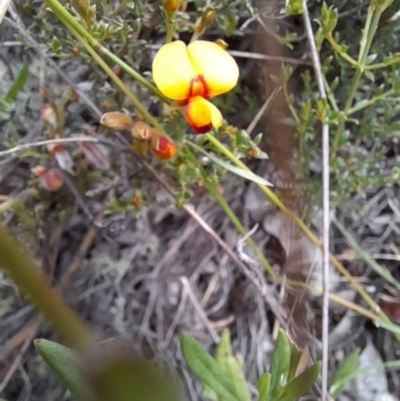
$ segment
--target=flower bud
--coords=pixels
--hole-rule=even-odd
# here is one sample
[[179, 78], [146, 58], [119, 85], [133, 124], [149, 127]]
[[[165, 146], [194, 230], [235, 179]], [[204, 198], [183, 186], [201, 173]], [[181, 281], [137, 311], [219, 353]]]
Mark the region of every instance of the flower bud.
[[177, 10], [179, 7], [182, 0], [162, 0], [162, 4], [165, 10], [170, 13], [173, 12], [177, 11]]
[[132, 120], [130, 116], [124, 113], [120, 112], [108, 112], [110, 113], [105, 113], [101, 118], [100, 123], [107, 128], [118, 131], [123, 130], [129, 128], [132, 124]]
[[141, 121], [134, 123], [131, 129], [131, 134], [132, 138], [138, 139], [142, 140], [147, 141], [151, 139], [151, 127], [149, 126], [145, 123]]
[[56, 114], [53, 108], [48, 104], [44, 104], [41, 111], [41, 117], [42, 121], [46, 124], [50, 124], [54, 126], [56, 125], [56, 121], [57, 119]]
[[161, 134], [156, 130], [152, 129], [152, 134], [150, 146], [151, 151], [160, 159], [169, 159], [174, 156], [176, 152], [176, 148], [173, 142], [166, 136]]
[[52, 192], [60, 189], [64, 182], [64, 178], [62, 172], [57, 168], [47, 168], [43, 166], [37, 166], [31, 170], [33, 174], [39, 177], [40, 182], [44, 189]]
[[213, 23], [217, 10], [217, 9], [218, 8], [209, 6], [206, 9], [203, 13], [201, 19], [202, 19], [202, 23], [204, 27]]
[[88, 161], [90, 163], [100, 170], [104, 170], [109, 169], [110, 165], [108, 157], [109, 151], [104, 145], [92, 142], [83, 142], [80, 144], [80, 148]]
[[196, 34], [201, 35], [202, 35], [207, 27], [213, 23], [217, 11], [217, 7], [211, 7], [211, 6], [206, 8], [206, 9], [202, 14], [200, 18], [196, 21], [194, 31], [195, 29]]

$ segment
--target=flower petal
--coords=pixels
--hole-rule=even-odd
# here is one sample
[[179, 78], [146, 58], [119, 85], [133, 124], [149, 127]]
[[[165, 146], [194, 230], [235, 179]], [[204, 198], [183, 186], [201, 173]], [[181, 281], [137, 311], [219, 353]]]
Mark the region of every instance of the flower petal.
[[211, 117], [211, 121], [213, 126], [217, 128], [221, 127], [223, 124], [224, 120], [222, 115], [219, 109], [212, 103], [207, 101], [209, 109], [210, 109]]
[[152, 68], [153, 79], [160, 91], [166, 96], [174, 100], [182, 100], [187, 99], [190, 90], [191, 82], [195, 77], [194, 71], [189, 58], [186, 46], [182, 41], [175, 41], [162, 46], [157, 53], [153, 61]]
[[206, 132], [210, 130], [212, 126], [219, 128], [223, 123], [223, 118], [221, 113], [218, 108], [204, 98], [199, 96], [196, 96], [189, 99], [188, 104], [185, 111], [185, 117], [188, 122], [197, 132], [202, 133]]
[[211, 112], [208, 106], [209, 102], [200, 96], [196, 96], [189, 99], [188, 103], [185, 110], [185, 117], [189, 124], [195, 127], [201, 127], [206, 126], [211, 124]]
[[236, 86], [239, 76], [239, 70], [236, 62], [230, 54], [221, 47], [215, 43], [206, 41], [195, 41], [188, 45], [187, 50], [188, 54], [196, 75], [203, 76], [207, 86], [209, 96], [215, 96], [229, 91]]

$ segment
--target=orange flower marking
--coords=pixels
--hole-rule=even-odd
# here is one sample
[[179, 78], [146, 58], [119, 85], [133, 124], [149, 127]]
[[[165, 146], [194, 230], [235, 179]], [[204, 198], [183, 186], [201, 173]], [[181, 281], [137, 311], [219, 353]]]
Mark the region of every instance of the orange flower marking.
[[216, 43], [198, 40], [193, 42], [187, 46], [181, 41], [176, 41], [162, 46], [154, 58], [152, 69], [154, 80], [157, 86], [164, 95], [175, 101], [174, 104], [185, 107], [185, 118], [197, 133], [207, 133], [213, 126], [217, 128], [223, 124], [223, 118], [219, 110], [210, 102], [209, 98], [228, 92], [236, 86], [239, 76], [239, 69], [234, 59], [222, 48]]

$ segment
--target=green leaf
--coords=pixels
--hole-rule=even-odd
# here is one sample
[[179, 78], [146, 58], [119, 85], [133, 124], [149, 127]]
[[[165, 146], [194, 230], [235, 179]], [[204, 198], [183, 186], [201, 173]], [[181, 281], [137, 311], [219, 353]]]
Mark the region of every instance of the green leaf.
[[331, 379], [329, 388], [329, 392], [334, 399], [340, 394], [344, 387], [346, 383], [342, 381], [345, 377], [351, 374], [354, 370], [356, 366], [357, 360], [361, 350], [360, 348], [356, 348], [351, 352], [339, 366], [334, 373]]
[[320, 361], [309, 368], [305, 370], [302, 374], [292, 381], [285, 386], [281, 395], [276, 401], [294, 401], [308, 392], [313, 385], [318, 375], [320, 367]]
[[97, 350], [86, 360], [85, 371], [87, 379], [90, 384], [94, 394], [96, 401], [130, 401], [134, 400], [147, 401], [163, 400], [164, 401], [182, 401], [182, 391], [176, 376], [164, 365], [160, 366], [138, 357], [132, 352], [130, 348], [120, 347], [116, 347], [105, 352], [103, 352], [101, 348]]
[[284, 331], [280, 328], [278, 336], [275, 347], [272, 355], [271, 362], [270, 370], [271, 376], [271, 384], [270, 399], [275, 400], [279, 395], [281, 391], [283, 385], [287, 383], [288, 374], [289, 374], [291, 354], [291, 345], [289, 340], [287, 336]]
[[214, 358], [202, 347], [200, 343], [190, 336], [184, 333], [181, 338], [181, 348], [182, 354], [191, 370], [202, 380], [204, 384], [214, 391], [222, 398], [228, 401], [241, 401], [235, 390], [235, 387], [226, 374], [220, 367]]
[[378, 54], [376, 52], [375, 54], [371, 54], [366, 57], [365, 61], [365, 65], [368, 65], [375, 61], [375, 58], [376, 60]]
[[367, 70], [363, 72], [365, 73], [364, 74], [370, 81], [375, 82], [375, 76], [373, 72], [368, 70]]
[[202, 393], [203, 397], [204, 397], [213, 401], [219, 401], [219, 398], [217, 393], [208, 386], [203, 383]]
[[269, 401], [270, 399], [269, 395], [270, 391], [271, 375], [270, 373], [267, 373], [260, 376], [257, 387], [258, 393], [258, 401]]
[[82, 375], [78, 367], [78, 358], [74, 351], [58, 343], [42, 339], [34, 339], [34, 345], [36, 350], [60, 381], [71, 393], [73, 397], [80, 400], [84, 400], [88, 398], [89, 392], [85, 383], [82, 378]]
[[[227, 375], [234, 386], [238, 395], [242, 401], [250, 401], [251, 398], [248, 391], [247, 382], [243, 374], [241, 361], [232, 354], [230, 337], [230, 333], [228, 329], [226, 329], [222, 332], [220, 341], [216, 349], [215, 356], [216, 361], [220, 367]], [[214, 401], [216, 394], [211, 389], [204, 385], [203, 394]]]
[[20, 72], [17, 78], [14, 82], [12, 86], [4, 98], [5, 102], [10, 103], [14, 102], [16, 99], [18, 94], [27, 80], [28, 70], [28, 64], [27, 59], [28, 58], [24, 57], [23, 62], [23, 64]]
[[297, 368], [301, 358], [302, 352], [297, 349], [293, 344], [291, 347], [292, 348], [290, 360], [290, 364], [288, 376], [288, 382], [289, 382], [294, 379], [296, 374]]
[[218, 164], [222, 167], [229, 171], [250, 181], [263, 185], [272, 186], [272, 184], [266, 180], [259, 176], [251, 172], [245, 171], [223, 160], [211, 153], [206, 152], [202, 148], [189, 141], [185, 141], [187, 143], [198, 151], [202, 153], [206, 156], [211, 160]]

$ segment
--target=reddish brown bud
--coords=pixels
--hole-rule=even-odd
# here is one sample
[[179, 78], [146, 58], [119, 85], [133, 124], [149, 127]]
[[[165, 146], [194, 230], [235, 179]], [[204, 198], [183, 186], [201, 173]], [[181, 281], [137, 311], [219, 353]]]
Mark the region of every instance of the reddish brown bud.
[[[64, 182], [64, 178], [62, 172], [57, 168], [46, 168], [42, 166], [39, 166], [31, 171], [37, 169], [36, 174], [34, 175], [40, 174], [39, 177], [40, 182], [43, 188], [51, 192], [56, 191], [62, 186]], [[44, 172], [38, 167], [44, 168], [45, 170]]]
[[176, 148], [174, 144], [171, 139], [166, 136], [161, 134], [157, 131], [153, 129], [152, 132], [152, 136], [150, 146], [151, 151], [160, 159], [169, 159], [174, 156], [176, 152]]
[[53, 108], [48, 104], [44, 104], [41, 111], [41, 118], [44, 123], [54, 125], [56, 124], [56, 114]]

